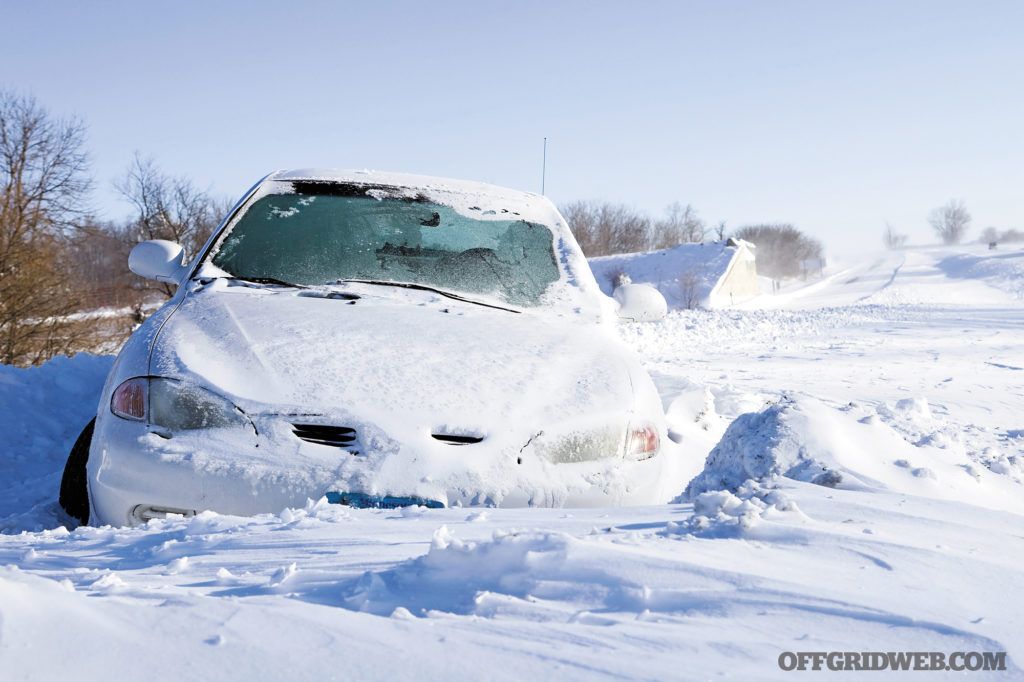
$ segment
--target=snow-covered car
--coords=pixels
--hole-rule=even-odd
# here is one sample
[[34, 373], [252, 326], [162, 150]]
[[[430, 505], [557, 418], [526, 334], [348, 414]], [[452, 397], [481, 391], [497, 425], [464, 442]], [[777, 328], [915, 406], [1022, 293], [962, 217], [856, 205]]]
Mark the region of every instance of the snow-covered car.
[[617, 302], [603, 296], [565, 220], [543, 196], [476, 183], [373, 172], [300, 170], [271, 173], [245, 194], [189, 265], [180, 246], [159, 240], [140, 243], [131, 253], [128, 266], [138, 275], [177, 286], [176, 294], [137, 329], [119, 353], [104, 387], [96, 418], [83, 432], [68, 458], [60, 504], [80, 520], [119, 525], [204, 510], [243, 515], [276, 511], [327, 495], [329, 501], [358, 506], [538, 505], [543, 506], [644, 503], [656, 500], [666, 455], [664, 413], [652, 380], [613, 332], [613, 318], [654, 319], [665, 314], [665, 300], [652, 288], [634, 285], [617, 293]]

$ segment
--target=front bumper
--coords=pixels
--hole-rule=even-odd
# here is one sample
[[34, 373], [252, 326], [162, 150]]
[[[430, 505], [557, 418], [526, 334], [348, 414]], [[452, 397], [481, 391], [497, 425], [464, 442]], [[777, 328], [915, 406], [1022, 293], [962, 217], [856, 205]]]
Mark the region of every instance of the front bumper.
[[168, 513], [197, 513], [206, 509], [235, 516], [277, 512], [328, 495], [329, 501], [356, 506], [400, 506], [399, 502], [444, 506], [598, 506], [657, 503], [665, 455], [635, 462], [613, 457], [599, 461], [555, 464], [535, 458], [523, 444], [528, 438], [492, 439], [472, 446], [451, 447], [430, 439], [429, 428], [416, 443], [417, 434], [406, 434], [401, 444], [378, 437], [359, 455], [339, 448], [305, 442], [296, 437], [288, 423], [278, 418], [263, 419], [252, 434], [200, 432], [166, 438], [151, 432], [143, 423], [131, 422], [107, 414], [98, 416], [89, 462], [88, 479], [94, 520], [112, 525], [135, 524]]

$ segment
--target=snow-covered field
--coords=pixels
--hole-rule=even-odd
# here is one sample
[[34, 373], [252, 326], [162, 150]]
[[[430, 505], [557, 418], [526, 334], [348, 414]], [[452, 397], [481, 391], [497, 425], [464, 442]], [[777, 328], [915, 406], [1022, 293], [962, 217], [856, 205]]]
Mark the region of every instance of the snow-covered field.
[[621, 326], [621, 336], [639, 352], [659, 387], [673, 432], [677, 502], [657, 507], [596, 509], [457, 509], [355, 510], [318, 502], [255, 519], [213, 515], [150, 522], [146, 527], [68, 529], [54, 502], [64, 456], [92, 410], [110, 358], [79, 356], [29, 370], [0, 369], [0, 679], [550, 679], [742, 679], [786, 678], [776, 661], [783, 651], [1007, 651], [1007, 671], [982, 675], [1020, 679], [1024, 662], [1024, 387], [1024, 250], [988, 252], [966, 247], [889, 252], [832, 273], [822, 281], [752, 302], [743, 310], [673, 312], [664, 322]]

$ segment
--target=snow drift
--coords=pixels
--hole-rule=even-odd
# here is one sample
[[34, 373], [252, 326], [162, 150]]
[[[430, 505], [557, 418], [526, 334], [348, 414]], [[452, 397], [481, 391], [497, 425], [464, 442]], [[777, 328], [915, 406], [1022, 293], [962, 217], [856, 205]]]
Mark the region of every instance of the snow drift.
[[[745, 243], [734, 247], [732, 240], [724, 242], [684, 244], [656, 251], [605, 256], [588, 259], [591, 269], [602, 291], [610, 297], [616, 285], [615, 279], [623, 273], [634, 283], [646, 283], [654, 286], [662, 293], [671, 309], [706, 308], [722, 307], [745, 300], [757, 294], [757, 281], [752, 270], [740, 272], [740, 267], [754, 260], [750, 247]], [[737, 281], [741, 286], [734, 297], [724, 290], [729, 287], [725, 281], [727, 277]]]
[[1024, 298], [1024, 249], [1010, 252], [989, 252], [983, 255], [977, 254], [957, 254], [949, 256], [939, 261], [938, 266], [948, 277], [962, 279], [978, 279], [996, 288], [1010, 293], [1018, 298]]
[[688, 485], [681, 499], [698, 500], [702, 494], [718, 491], [740, 491], [754, 484], [772, 486], [782, 479], [853, 490], [887, 490], [929, 497], [959, 500], [999, 509], [1024, 510], [1024, 502], [1020, 498], [1020, 474], [1018, 457], [985, 460], [965, 446], [948, 427], [932, 415], [926, 399], [912, 398], [872, 406], [851, 403], [838, 410], [810, 396], [788, 395], [763, 410], [740, 415], [730, 425], [706, 459], [704, 469]]
[[38, 367], [24, 369], [0, 364], [0, 458], [0, 532], [51, 528], [59, 524], [64, 517], [56, 504], [56, 496], [68, 452], [81, 430], [95, 414], [101, 388], [112, 363], [113, 357], [81, 354], [71, 357], [57, 357]]

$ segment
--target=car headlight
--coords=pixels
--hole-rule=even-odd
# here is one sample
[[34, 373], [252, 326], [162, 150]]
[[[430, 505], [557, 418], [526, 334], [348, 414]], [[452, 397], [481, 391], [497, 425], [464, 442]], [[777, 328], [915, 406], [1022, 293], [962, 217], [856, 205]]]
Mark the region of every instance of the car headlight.
[[250, 423], [238, 407], [225, 398], [203, 388], [177, 380], [158, 377], [135, 377], [125, 381], [116, 388], [111, 397], [110, 409], [114, 415], [130, 420], [143, 421], [170, 431], [177, 431], [244, 426]]
[[618, 455], [623, 452], [624, 433], [622, 427], [607, 426], [595, 428], [581, 429], [548, 434], [543, 432], [534, 438], [534, 446], [541, 457], [553, 463], [574, 463], [607, 459]]
[[626, 429], [620, 424], [576, 429], [549, 434], [543, 432], [534, 437], [533, 446], [539, 456], [553, 463], [574, 463], [621, 457], [627, 460], [642, 460], [655, 456], [660, 448], [660, 439], [657, 428], [652, 424], [644, 422], [631, 423]]

